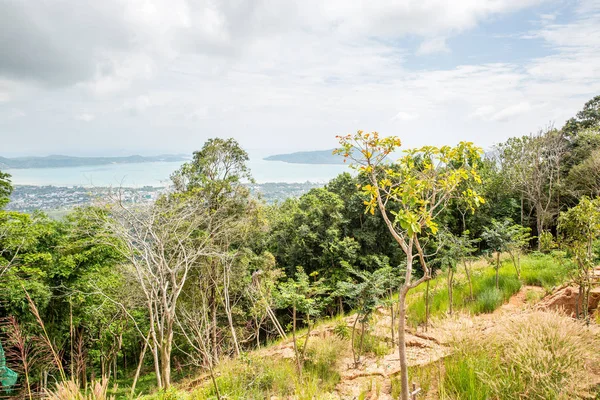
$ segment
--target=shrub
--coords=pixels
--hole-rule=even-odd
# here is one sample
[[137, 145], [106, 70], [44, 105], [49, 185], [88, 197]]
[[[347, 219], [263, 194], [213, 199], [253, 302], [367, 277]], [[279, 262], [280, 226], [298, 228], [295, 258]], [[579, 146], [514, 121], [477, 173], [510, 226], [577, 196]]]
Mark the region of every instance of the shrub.
[[333, 332], [338, 338], [343, 339], [348, 339], [350, 336], [350, 328], [349, 328], [344, 320], [340, 320], [335, 326], [333, 330]]

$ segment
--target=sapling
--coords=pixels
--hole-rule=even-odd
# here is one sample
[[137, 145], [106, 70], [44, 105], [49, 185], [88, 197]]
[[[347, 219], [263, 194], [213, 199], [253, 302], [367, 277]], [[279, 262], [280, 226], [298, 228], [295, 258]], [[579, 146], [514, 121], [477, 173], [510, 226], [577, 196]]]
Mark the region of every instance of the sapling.
[[[278, 303], [281, 308], [292, 308], [292, 327], [293, 345], [295, 356], [297, 372], [300, 379], [302, 379], [302, 372], [311, 331], [312, 326], [311, 321], [311, 317], [315, 318], [321, 313], [324, 303], [320, 296], [326, 289], [321, 279], [311, 282], [309, 277], [305, 272], [303, 268], [299, 266], [295, 275], [296, 279], [289, 279], [280, 285], [278, 296]], [[301, 349], [298, 347], [297, 337], [298, 315], [303, 313], [306, 319], [307, 329], [306, 338]]]
[[[562, 233], [564, 241], [573, 255], [578, 269], [577, 279], [579, 284], [579, 294], [576, 313], [577, 318], [581, 316], [589, 322], [589, 301], [592, 282], [592, 275], [594, 263], [594, 241], [600, 238], [600, 197], [592, 200], [587, 197], [583, 197], [578, 205], [560, 214], [559, 221], [559, 231]], [[581, 303], [582, 309], [582, 314], [579, 309]]]
[[[383, 304], [389, 284], [392, 270], [389, 266], [380, 268], [372, 272], [358, 270], [345, 263], [342, 263], [349, 272], [355, 279], [347, 281], [338, 282], [338, 289], [335, 293], [348, 299], [356, 310], [356, 317], [352, 326], [351, 343], [355, 368], [359, 365], [362, 353], [365, 331], [365, 327], [369, 320], [374, 310], [379, 306]], [[356, 327], [359, 320], [361, 324], [361, 331], [359, 341], [359, 348], [357, 353], [355, 347]]]

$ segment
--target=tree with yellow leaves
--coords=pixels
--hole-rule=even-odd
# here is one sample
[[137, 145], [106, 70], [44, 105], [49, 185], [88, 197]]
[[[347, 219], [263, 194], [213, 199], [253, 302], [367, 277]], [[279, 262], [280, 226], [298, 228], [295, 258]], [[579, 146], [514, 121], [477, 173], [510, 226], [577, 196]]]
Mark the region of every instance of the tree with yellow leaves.
[[[439, 147], [429, 146], [406, 150], [396, 163], [388, 163], [386, 158], [401, 147], [401, 140], [396, 137], [382, 137], [376, 132], [367, 133], [359, 130], [357, 133], [338, 137], [341, 147], [334, 152], [351, 161], [351, 166], [363, 173], [369, 178], [370, 184], [360, 187], [365, 197], [366, 212], [373, 214], [378, 209], [389, 231], [406, 256], [406, 269], [403, 282], [398, 291], [399, 312], [398, 327], [398, 348], [401, 372], [402, 400], [408, 400], [409, 396], [405, 333], [406, 297], [409, 290], [430, 279], [431, 275], [422, 241], [427, 235], [435, 235], [438, 230], [438, 218], [452, 198], [461, 198], [473, 210], [484, 201], [470, 185], [481, 182], [478, 172], [483, 151], [469, 142], [461, 142], [456, 147], [446, 146]], [[413, 264], [416, 258], [420, 264], [423, 274], [413, 281]]]

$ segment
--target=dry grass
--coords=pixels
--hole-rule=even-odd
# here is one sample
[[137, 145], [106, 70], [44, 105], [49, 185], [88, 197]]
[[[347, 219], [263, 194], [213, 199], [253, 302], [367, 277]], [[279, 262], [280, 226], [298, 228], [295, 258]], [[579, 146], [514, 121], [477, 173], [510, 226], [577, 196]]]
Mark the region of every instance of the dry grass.
[[451, 398], [540, 399], [563, 399], [586, 398], [593, 395], [590, 391], [598, 380], [600, 338], [597, 332], [562, 314], [537, 311], [504, 318], [484, 337], [480, 331], [467, 333], [456, 339], [454, 343], [456, 354], [445, 361], [446, 373], [443, 379], [443, 394]]
[[47, 392], [45, 397], [50, 400], [114, 400], [114, 397], [110, 397], [107, 395], [108, 387], [108, 379], [103, 379], [100, 381], [93, 381], [87, 390], [82, 390], [77, 382], [70, 380], [58, 383], [55, 389]]

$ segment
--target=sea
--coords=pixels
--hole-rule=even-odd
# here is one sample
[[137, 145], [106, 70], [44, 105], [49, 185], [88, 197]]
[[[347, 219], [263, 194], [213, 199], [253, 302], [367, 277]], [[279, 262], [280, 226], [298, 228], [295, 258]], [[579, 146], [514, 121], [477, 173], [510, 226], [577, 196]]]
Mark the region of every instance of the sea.
[[[3, 171], [11, 174], [12, 185], [54, 186], [69, 187], [79, 186], [88, 187], [142, 187], [147, 186], [160, 187], [168, 184], [170, 175], [182, 165], [183, 162], [155, 162], [74, 167], [54, 168], [8, 169]], [[345, 171], [352, 172], [347, 165], [294, 164], [277, 161], [267, 161], [259, 157], [251, 158], [247, 164], [257, 183], [283, 182], [288, 183], [302, 183], [306, 182], [325, 183]]]

